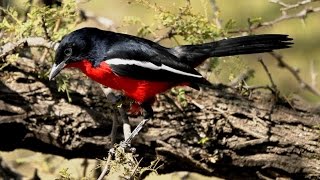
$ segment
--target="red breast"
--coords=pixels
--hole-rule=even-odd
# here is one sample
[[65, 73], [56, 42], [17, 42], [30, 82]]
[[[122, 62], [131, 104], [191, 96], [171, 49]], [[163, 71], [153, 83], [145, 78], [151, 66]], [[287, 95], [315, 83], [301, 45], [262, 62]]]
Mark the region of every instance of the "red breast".
[[153, 81], [141, 80], [133, 79], [129, 77], [122, 77], [114, 74], [109, 66], [106, 62], [102, 62], [98, 67], [93, 67], [91, 62], [88, 60], [83, 60], [83, 61], [71, 63], [65, 67], [73, 67], [78, 68], [90, 78], [97, 82], [113, 89], [119, 90], [123, 92], [127, 96], [133, 99], [139, 103], [142, 103], [154, 98], [155, 95], [163, 92], [169, 89], [177, 84], [171, 84], [173, 83]]

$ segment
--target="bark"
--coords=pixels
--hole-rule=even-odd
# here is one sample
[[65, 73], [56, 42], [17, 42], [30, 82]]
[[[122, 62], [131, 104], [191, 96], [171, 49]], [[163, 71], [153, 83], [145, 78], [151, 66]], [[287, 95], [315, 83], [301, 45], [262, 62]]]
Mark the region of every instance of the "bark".
[[[254, 92], [248, 96], [242, 95], [233, 90], [218, 86], [215, 90], [206, 90], [202, 92], [187, 91], [188, 107], [182, 108], [170, 98], [170, 93], [166, 96], [160, 95], [154, 106], [156, 118], [149, 123], [134, 141], [133, 145], [145, 162], [160, 157], [165, 164], [159, 172], [169, 172], [183, 170], [197, 172], [207, 175], [213, 175], [233, 179], [240, 178], [263, 179], [279, 177], [315, 179], [320, 176], [320, 160], [319, 127], [320, 119], [319, 110], [310, 107], [298, 101], [289, 101], [280, 100], [275, 103], [274, 97], [264, 92]], [[24, 148], [41, 152], [59, 155], [69, 158], [101, 158], [106, 156], [111, 144], [110, 134], [112, 125], [113, 108], [107, 104], [98, 85], [82, 77], [72, 78], [77, 80], [71, 80], [73, 90], [71, 94], [72, 102], [68, 103], [65, 93], [57, 92], [57, 84], [37, 77], [40, 75], [34, 71], [36, 65], [32, 60], [22, 59], [4, 69], [0, 76], [0, 151], [11, 151], [18, 148]], [[134, 126], [139, 122], [139, 118], [132, 117], [131, 122]], [[120, 127], [118, 141], [122, 139]]]

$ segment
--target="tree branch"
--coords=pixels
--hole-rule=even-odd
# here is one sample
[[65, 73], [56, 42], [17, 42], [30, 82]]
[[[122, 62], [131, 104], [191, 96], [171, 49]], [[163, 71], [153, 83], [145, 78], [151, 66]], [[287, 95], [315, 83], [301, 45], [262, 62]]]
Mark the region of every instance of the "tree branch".
[[[292, 102], [293, 109], [285, 102], [280, 103], [275, 106], [270, 120], [270, 108], [274, 104], [262, 93], [255, 92], [249, 97], [243, 97], [229, 88], [220, 87], [214, 90], [204, 90], [200, 96], [196, 97], [191, 93], [187, 92], [192, 99], [201, 103], [202, 109], [191, 103], [183, 108], [184, 113], [177, 113], [177, 107], [170, 104], [165, 96], [159, 96], [159, 100], [154, 107], [155, 113], [155, 119], [148, 123], [141, 134], [134, 140], [133, 144], [140, 156], [144, 157], [144, 161], [149, 162], [160, 156], [165, 164], [159, 172], [168, 172], [181, 170], [190, 171], [230, 178], [230, 170], [239, 176], [244, 177], [242, 172], [248, 173], [250, 177], [255, 177], [257, 168], [263, 175], [272, 172], [291, 177], [299, 176], [304, 177], [311, 176], [318, 177], [320, 173], [316, 166], [320, 162], [319, 158], [320, 146], [318, 142], [319, 135], [317, 127], [320, 118], [319, 114], [310, 113], [311, 110]], [[6, 146], [0, 146], [0, 150], [9, 151], [18, 148], [24, 148], [42, 152], [60, 155], [69, 158], [83, 157], [90, 158], [98, 158], [105, 157], [107, 152], [112, 146], [110, 135], [112, 127], [113, 108], [107, 105], [103, 94], [98, 84], [90, 84], [89, 80], [83, 79], [76, 86], [72, 85], [74, 91], [70, 94], [73, 99], [72, 103], [67, 103], [64, 95], [57, 91], [54, 82], [38, 79], [36, 75], [32, 74], [33, 70], [26, 67], [35, 67], [29, 63], [36, 62], [19, 60], [9, 68], [4, 70], [12, 77], [1, 76], [0, 87], [0, 144], [6, 144]], [[296, 163], [282, 163], [291, 157], [295, 157]], [[270, 154], [274, 157], [281, 157], [268, 160], [264, 154]], [[132, 123], [135, 127], [140, 119], [132, 118]], [[118, 141], [123, 138], [119, 132]], [[312, 164], [306, 166], [311, 159]], [[260, 153], [262, 159], [258, 160]], [[225, 173], [223, 169], [229, 169]], [[27, 62], [28, 66], [22, 64]], [[70, 81], [75, 83], [76, 79]], [[87, 88], [89, 83], [91, 88]]]
[[44, 47], [49, 49], [53, 49], [55, 50], [58, 46], [59, 43], [51, 41], [48, 40], [42, 37], [28, 37], [30, 38], [25, 38], [18, 41], [14, 43], [8, 43], [2, 46], [0, 50], [0, 58], [2, 59], [9, 55], [11, 53], [16, 50], [22, 46], [29, 47]]
[[320, 96], [320, 91], [315, 87], [306, 82], [300, 77], [299, 72], [299, 71], [288, 64], [284, 61], [282, 56], [281, 55], [274, 52], [271, 52], [270, 54], [276, 61], [277, 59], [278, 65], [279, 67], [287, 69], [294, 77], [298, 82], [302, 88], [307, 90], [312, 93], [318, 96]]
[[[281, 10], [282, 14], [281, 16], [273, 20], [264, 22], [256, 23], [251, 24], [247, 29], [243, 29], [233, 30], [228, 31], [228, 33], [236, 33], [251, 32], [252, 30], [256, 30], [263, 27], [273, 26], [274, 25], [281, 22], [292, 19], [305, 19], [310, 14], [320, 12], [320, 7], [314, 7], [316, 8], [310, 7], [305, 7], [304, 9], [294, 14], [290, 14], [286, 11], [292, 8], [290, 8]], [[282, 4], [282, 1], [276, 1], [279, 2], [281, 6], [282, 5], [286, 7], [286, 6], [290, 6], [288, 5]], [[304, 4], [298, 4], [293, 6], [296, 7], [303, 5]]]
[[297, 3], [293, 4], [289, 4], [282, 2], [284, 1], [278, 0], [269, 0], [269, 2], [277, 4], [281, 6], [282, 6], [281, 11], [286, 11], [296, 8], [309, 4], [311, 4], [311, 3], [319, 1], [320, 0], [306, 0], [298, 1]]
[[309, 7], [308, 7], [299, 12], [295, 14], [290, 15], [285, 13], [286, 14], [284, 14], [278, 18], [272, 21], [266, 22], [261, 23], [259, 24], [255, 27], [251, 27], [250, 29], [254, 28], [254, 29], [258, 28], [262, 26], [271, 26], [278, 23], [286, 20], [295, 19], [304, 19], [306, 18], [308, 14], [319, 12], [320, 12], [320, 7], [315, 8]]
[[276, 84], [275, 84], [270, 72], [267, 67], [263, 61], [262, 57], [261, 59], [260, 57], [258, 60], [262, 65], [264, 69], [266, 72], [271, 84], [271, 89], [272, 87], [273, 92], [276, 96], [278, 99], [279, 91], [277, 88]]

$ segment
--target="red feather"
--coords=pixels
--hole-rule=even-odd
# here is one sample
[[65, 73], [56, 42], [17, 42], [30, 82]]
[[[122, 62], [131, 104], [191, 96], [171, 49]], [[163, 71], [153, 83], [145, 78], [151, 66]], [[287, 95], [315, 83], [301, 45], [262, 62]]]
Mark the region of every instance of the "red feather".
[[[178, 84], [173, 83], [154, 81], [140, 80], [134, 79], [127, 77], [123, 77], [119, 76], [112, 72], [111, 68], [109, 66], [106, 62], [102, 62], [98, 67], [93, 67], [91, 62], [88, 60], [82, 60], [84, 61], [70, 63], [65, 67], [73, 67], [78, 68], [90, 78], [97, 82], [113, 89], [122, 91], [125, 95], [131, 98], [137, 102], [141, 103], [154, 99], [155, 95], [163, 92]], [[185, 84], [180, 84], [183, 85]]]

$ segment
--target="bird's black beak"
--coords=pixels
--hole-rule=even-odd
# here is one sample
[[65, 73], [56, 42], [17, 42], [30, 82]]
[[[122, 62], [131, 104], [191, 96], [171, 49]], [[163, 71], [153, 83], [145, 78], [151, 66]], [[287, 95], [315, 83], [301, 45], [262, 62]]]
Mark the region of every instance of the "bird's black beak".
[[58, 64], [54, 63], [50, 72], [49, 76], [49, 80], [51, 80], [57, 76], [55, 75], [58, 75], [60, 71], [64, 68], [66, 64], [66, 60], [62, 61], [62, 62]]

